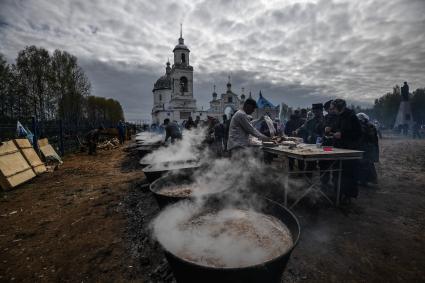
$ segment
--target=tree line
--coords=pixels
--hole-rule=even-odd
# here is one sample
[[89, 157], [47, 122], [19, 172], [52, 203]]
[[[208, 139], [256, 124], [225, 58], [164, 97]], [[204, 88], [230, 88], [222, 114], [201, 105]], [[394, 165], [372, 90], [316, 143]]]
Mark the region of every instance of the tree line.
[[124, 119], [123, 109], [117, 100], [91, 96], [91, 83], [80, 66], [76, 57], [66, 51], [56, 50], [51, 55], [47, 50], [33, 46], [28, 46], [19, 52], [14, 64], [8, 64], [4, 56], [0, 53], [0, 123], [13, 122], [17, 120], [23, 120], [33, 117], [42, 122], [62, 119], [63, 124], [76, 130], [88, 126], [95, 127], [100, 125], [111, 126]]
[[[373, 107], [368, 109], [361, 109], [360, 107], [356, 107], [356, 112], [364, 112], [375, 119], [388, 128], [393, 128], [399, 108], [402, 99], [399, 86], [395, 86], [393, 89], [393, 92], [389, 92], [375, 100]], [[413, 121], [414, 121], [420, 124], [425, 124], [425, 88], [419, 88], [409, 94], [409, 98], [413, 117]]]

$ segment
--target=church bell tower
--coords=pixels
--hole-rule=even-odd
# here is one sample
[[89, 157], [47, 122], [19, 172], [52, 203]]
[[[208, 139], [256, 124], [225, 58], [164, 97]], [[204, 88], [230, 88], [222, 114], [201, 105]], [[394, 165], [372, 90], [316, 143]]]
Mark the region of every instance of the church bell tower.
[[180, 36], [178, 40], [178, 43], [173, 50], [174, 55], [173, 74], [173, 97], [177, 96], [183, 98], [193, 98], [193, 68], [190, 64], [189, 57], [190, 51], [188, 47], [184, 44], [184, 40], [182, 34], [182, 24], [180, 27]]

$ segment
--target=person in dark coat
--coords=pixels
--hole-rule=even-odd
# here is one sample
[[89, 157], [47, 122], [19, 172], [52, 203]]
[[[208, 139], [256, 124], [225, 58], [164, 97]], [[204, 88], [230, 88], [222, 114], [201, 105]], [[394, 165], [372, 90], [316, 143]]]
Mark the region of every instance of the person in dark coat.
[[190, 115], [184, 126], [185, 129], [190, 130], [193, 128], [196, 128], [196, 125], [191, 116]]
[[[295, 131], [298, 136], [304, 137], [305, 143], [310, 144], [315, 144], [317, 139], [318, 138], [323, 136], [323, 103], [312, 104], [313, 118], [308, 120], [299, 128]], [[316, 162], [307, 162], [306, 170], [309, 171], [316, 169]], [[313, 175], [310, 173], [305, 174], [309, 177]]]
[[96, 129], [94, 129], [88, 132], [85, 137], [86, 141], [88, 145], [88, 154], [91, 155], [96, 155], [97, 144], [99, 139], [99, 137], [103, 129], [103, 127], [101, 126]]
[[375, 162], [379, 162], [379, 151], [378, 134], [376, 129], [374, 125], [370, 123], [369, 118], [366, 114], [362, 113], [358, 113], [357, 116], [360, 122], [362, 131], [362, 135], [359, 144], [359, 150], [364, 151], [363, 155], [363, 159], [359, 163], [359, 184], [366, 186], [368, 182], [376, 184], [377, 182], [377, 173], [374, 164]]
[[223, 123], [225, 132], [224, 139], [224, 151], [227, 151], [227, 145], [229, 134], [230, 124], [232, 116], [232, 114], [229, 120], [227, 117], [227, 115], [223, 115]]
[[165, 120], [164, 118], [164, 125], [166, 134], [165, 141], [163, 142], [167, 142], [168, 139], [171, 138], [171, 143], [174, 143], [175, 140], [181, 140], [182, 138], [181, 130], [180, 129], [177, 123], [173, 122], [170, 122], [170, 119], [166, 118]]
[[301, 118], [299, 110], [295, 110], [294, 113], [295, 114], [290, 115], [290, 118], [286, 123], [284, 131], [285, 135], [289, 136], [293, 136], [293, 134], [298, 128], [302, 126], [304, 122]]
[[[288, 136], [296, 136], [296, 135], [295, 131], [304, 124], [304, 120], [301, 117], [300, 111], [295, 109], [294, 114], [290, 115], [290, 119], [286, 122], [286, 124], [284, 128], [284, 134]], [[292, 171], [294, 168], [294, 160], [293, 158], [289, 158], [289, 169]], [[304, 170], [304, 162], [302, 161], [298, 161], [298, 167], [300, 170]]]
[[195, 124], [195, 128], [198, 128], [196, 127], [201, 126], [201, 121], [199, 116], [196, 116], [194, 123]]
[[117, 126], [118, 133], [119, 139], [120, 144], [123, 144], [125, 140], [126, 132], [126, 126], [124, 122], [120, 120]]
[[305, 122], [301, 127], [296, 130], [296, 134], [299, 136], [306, 136], [306, 138], [305, 142], [308, 144], [315, 144], [318, 137], [322, 137], [323, 135], [323, 105], [322, 103], [318, 103], [312, 105], [313, 118], [310, 119]]
[[[327, 113], [324, 117], [323, 122], [323, 137], [322, 146], [334, 146], [334, 142], [333, 135], [337, 127], [338, 123], [338, 117], [332, 104], [332, 100], [328, 100], [324, 105], [324, 108]], [[332, 181], [335, 186], [337, 179], [337, 175], [333, 172], [323, 172], [321, 178], [321, 182], [322, 186], [327, 186], [332, 177]], [[333, 161], [320, 161], [319, 164], [320, 170], [323, 171], [327, 170], [334, 169]]]
[[216, 118], [215, 122], [214, 131], [214, 141], [215, 151], [217, 155], [218, 156], [222, 156], [224, 148], [225, 132], [225, 126], [222, 122], [221, 124]]
[[[336, 147], [346, 149], [359, 150], [359, 142], [362, 135], [360, 122], [354, 112], [346, 107], [346, 102], [342, 99], [335, 99], [332, 103], [332, 107], [334, 107], [338, 117], [338, 123], [336, 131], [333, 135]], [[358, 165], [356, 160], [347, 160], [342, 162], [341, 189], [343, 201], [348, 203], [352, 200], [350, 199], [358, 196], [357, 175]]]

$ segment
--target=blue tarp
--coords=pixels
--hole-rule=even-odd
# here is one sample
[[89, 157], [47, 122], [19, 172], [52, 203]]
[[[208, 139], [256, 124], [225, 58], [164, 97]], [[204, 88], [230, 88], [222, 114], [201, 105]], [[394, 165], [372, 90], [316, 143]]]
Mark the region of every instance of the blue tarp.
[[29, 140], [32, 145], [33, 143], [33, 136], [34, 136], [29, 129], [24, 127], [18, 120], [17, 123], [16, 136], [19, 138], [27, 138]]
[[263, 97], [261, 91], [260, 92], [260, 96], [257, 101], [257, 104], [258, 108], [266, 108], [266, 107], [270, 108], [274, 108], [277, 107], [273, 105], [273, 104]]

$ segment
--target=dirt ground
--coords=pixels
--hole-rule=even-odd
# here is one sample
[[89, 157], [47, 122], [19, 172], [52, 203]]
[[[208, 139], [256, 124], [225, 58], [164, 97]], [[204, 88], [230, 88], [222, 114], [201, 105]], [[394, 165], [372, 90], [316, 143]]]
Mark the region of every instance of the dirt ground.
[[[82, 154], [66, 156], [63, 167], [52, 173], [47, 173], [12, 191], [0, 193], [0, 282], [64, 281], [69, 282], [173, 282], [172, 274], [158, 246], [150, 237], [149, 223], [159, 210], [152, 196], [143, 186], [145, 182], [143, 174], [138, 166], [138, 156], [119, 149], [104, 151], [93, 157]], [[282, 282], [425, 282], [425, 140], [382, 139], [381, 144], [381, 162], [378, 166], [379, 185], [361, 188], [358, 199], [350, 206], [341, 208], [322, 206], [300, 205], [293, 211], [299, 218], [302, 228], [301, 240], [293, 253]]]

